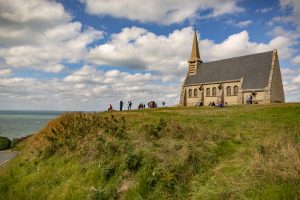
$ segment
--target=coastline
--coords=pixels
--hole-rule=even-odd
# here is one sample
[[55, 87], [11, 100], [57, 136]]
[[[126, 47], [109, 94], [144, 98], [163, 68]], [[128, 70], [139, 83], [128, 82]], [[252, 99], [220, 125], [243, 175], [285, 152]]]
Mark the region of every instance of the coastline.
[[56, 111], [27, 111], [9, 110], [5, 110], [7, 111], [0, 110], [0, 135], [11, 139], [19, 137], [23, 137], [36, 133], [50, 121], [58, 116], [64, 112]]

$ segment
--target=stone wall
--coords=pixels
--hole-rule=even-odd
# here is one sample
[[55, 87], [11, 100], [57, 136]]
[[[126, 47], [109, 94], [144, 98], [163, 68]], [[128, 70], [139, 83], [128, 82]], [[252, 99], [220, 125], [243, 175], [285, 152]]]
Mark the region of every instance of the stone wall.
[[[196, 86], [191, 86], [185, 87], [186, 93], [186, 98], [187, 98], [186, 100], [187, 106], [194, 106], [195, 101], [197, 103], [199, 103], [201, 99], [201, 91], [199, 89], [200, 85], [194, 85]], [[190, 88], [192, 91], [192, 97], [189, 96], [189, 92]], [[197, 91], [197, 97], [194, 96], [194, 92], [195, 88]]]
[[[267, 103], [266, 98], [266, 92], [264, 91], [257, 91], [255, 96], [253, 98], [253, 103], [255, 103], [262, 104]], [[243, 103], [246, 104], [247, 96], [248, 96], [252, 95], [253, 97], [252, 92], [248, 91], [250, 92], [244, 92], [243, 95], [244, 95], [243, 98]]]
[[[242, 101], [240, 99], [243, 97], [241, 92], [241, 82], [239, 81], [234, 81], [236, 82], [231, 82], [223, 83], [222, 89], [219, 89], [219, 87], [220, 83], [207, 84], [202, 86], [202, 90], [199, 89], [200, 85], [187, 86], [184, 88], [186, 91], [186, 98], [187, 106], [194, 106], [196, 102], [197, 105], [202, 99], [202, 101], [205, 106], [209, 105], [210, 102], [219, 103], [220, 103], [222, 98], [222, 94], [223, 92], [224, 103], [226, 102], [228, 105], [241, 104]], [[238, 94], [234, 96], [233, 89], [234, 86], [238, 86]], [[226, 90], [226, 89], [229, 85], [231, 88], [231, 95], [227, 95]], [[212, 89], [216, 87], [216, 95], [212, 97]], [[206, 95], [206, 91], [208, 87], [210, 90], [210, 92], [209, 96]], [[194, 96], [194, 92], [195, 88], [197, 91], [197, 97]], [[192, 91], [192, 95], [190, 98], [189, 93], [190, 88]]]
[[[224, 103], [227, 103], [227, 105], [231, 105], [240, 104], [240, 101], [239, 103], [238, 98], [241, 98], [239, 92], [241, 89], [241, 82], [239, 81], [240, 82], [236, 82], [224, 83], [223, 87], [224, 89]], [[238, 86], [238, 95], [234, 95], [233, 87], [235, 86]], [[227, 87], [230, 86], [231, 88], [231, 95], [228, 96], [227, 93]]]
[[[278, 60], [276, 57], [276, 61], [273, 69], [273, 73], [272, 77], [270, 93], [270, 102], [273, 103], [284, 103], [285, 101], [283, 88], [280, 69], [278, 62]], [[276, 56], [277, 58], [277, 55]]]
[[[218, 94], [219, 96], [221, 92], [222, 91], [218, 88], [219, 84], [210, 84], [208, 85], [203, 85], [204, 98], [204, 102], [203, 102], [205, 106], [209, 105], [210, 102], [214, 102], [217, 103], [218, 99]], [[216, 88], [216, 96], [212, 96], [212, 88], [216, 87], [214, 88]], [[210, 90], [210, 95], [208, 96], [206, 95], [206, 91], [208, 87]]]

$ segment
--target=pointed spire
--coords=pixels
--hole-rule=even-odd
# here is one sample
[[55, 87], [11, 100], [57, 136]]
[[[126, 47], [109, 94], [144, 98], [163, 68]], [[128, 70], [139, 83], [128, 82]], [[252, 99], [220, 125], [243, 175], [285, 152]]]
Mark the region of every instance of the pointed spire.
[[194, 36], [192, 49], [191, 54], [189, 61], [194, 61], [198, 60], [202, 62], [201, 58], [200, 57], [199, 49], [198, 44], [197, 33], [195, 29], [194, 34]]

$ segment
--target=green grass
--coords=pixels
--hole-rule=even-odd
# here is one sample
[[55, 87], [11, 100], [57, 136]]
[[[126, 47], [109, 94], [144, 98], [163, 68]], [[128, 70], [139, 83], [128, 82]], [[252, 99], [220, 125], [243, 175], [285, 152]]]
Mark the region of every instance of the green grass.
[[233, 106], [221, 109], [208, 107], [194, 108], [164, 108], [135, 111], [95, 113], [66, 113], [52, 121], [37, 134], [21, 142], [16, 148], [21, 151], [21, 156], [0, 168], [0, 199], [155, 199], [298, 199], [300, 195], [300, 103], [285, 104], [242, 106]]

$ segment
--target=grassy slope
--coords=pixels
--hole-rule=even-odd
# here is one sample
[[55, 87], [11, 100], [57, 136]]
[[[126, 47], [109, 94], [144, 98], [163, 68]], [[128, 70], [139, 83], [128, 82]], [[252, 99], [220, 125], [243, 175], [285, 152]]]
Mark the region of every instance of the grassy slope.
[[212, 108], [167, 108], [150, 110], [123, 112], [110, 112], [90, 114], [76, 113], [65, 114], [50, 122], [41, 132], [26, 140], [18, 146], [23, 154], [0, 170], [0, 199], [297, 199], [300, 195], [300, 159], [299, 155], [300, 145], [300, 104], [282, 104], [280, 105], [234, 106], [222, 109]]

